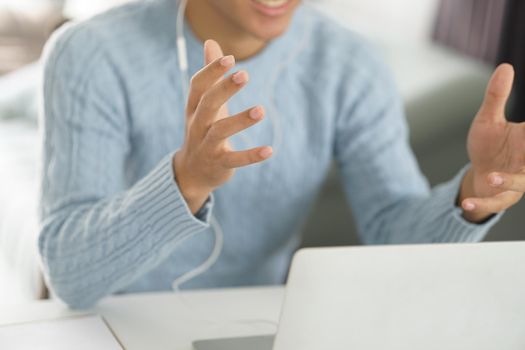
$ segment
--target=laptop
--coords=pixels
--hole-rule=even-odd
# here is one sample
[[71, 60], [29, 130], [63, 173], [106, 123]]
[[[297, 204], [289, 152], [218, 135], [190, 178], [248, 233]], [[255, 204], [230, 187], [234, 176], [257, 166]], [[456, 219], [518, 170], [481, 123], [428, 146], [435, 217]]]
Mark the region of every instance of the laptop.
[[525, 243], [490, 243], [305, 249], [298, 252], [293, 259], [277, 336], [202, 341], [194, 343], [195, 350], [296, 350], [317, 350], [321, 349], [342, 350], [354, 349], [367, 350], [387, 349], [394, 350], [491, 350], [496, 349], [525, 350]]

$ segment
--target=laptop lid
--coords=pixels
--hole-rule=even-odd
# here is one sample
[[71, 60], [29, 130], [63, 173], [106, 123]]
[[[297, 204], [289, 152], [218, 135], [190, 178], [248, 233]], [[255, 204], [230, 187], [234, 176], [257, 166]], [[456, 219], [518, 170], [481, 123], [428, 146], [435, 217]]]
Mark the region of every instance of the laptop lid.
[[470, 244], [334, 248], [309, 249], [298, 252], [293, 261], [278, 333], [273, 350], [316, 350], [320, 349], [343, 350], [353, 349], [368, 350], [387, 349], [396, 350], [419, 349], [434, 350], [491, 350], [495, 349], [518, 350], [525, 349], [525, 243], [485, 243]]

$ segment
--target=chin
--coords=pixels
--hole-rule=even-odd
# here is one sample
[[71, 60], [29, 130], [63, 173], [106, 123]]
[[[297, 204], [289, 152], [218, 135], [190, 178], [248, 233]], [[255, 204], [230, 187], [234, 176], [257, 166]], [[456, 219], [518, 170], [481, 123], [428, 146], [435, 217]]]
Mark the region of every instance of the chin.
[[[245, 28], [259, 39], [267, 41], [275, 39], [284, 34], [287, 30], [293, 17], [295, 11], [300, 3], [300, 0], [289, 0], [285, 2], [284, 11], [278, 15], [269, 15], [257, 9], [252, 8], [248, 15], [244, 18], [250, 18], [250, 21], [245, 21]], [[258, 1], [255, 0], [243, 0], [246, 1], [250, 1], [252, 5]]]
[[270, 41], [276, 39], [281, 36], [285, 33], [288, 27], [280, 27], [282, 28], [277, 28], [269, 30], [268, 28], [263, 29], [265, 30], [252, 31], [252, 35], [263, 41]]
[[290, 19], [284, 19], [277, 22], [274, 20], [272, 24], [270, 21], [257, 21], [255, 25], [251, 25], [247, 28], [250, 33], [254, 36], [261, 40], [268, 41], [275, 39], [283, 35], [287, 31], [290, 24]]

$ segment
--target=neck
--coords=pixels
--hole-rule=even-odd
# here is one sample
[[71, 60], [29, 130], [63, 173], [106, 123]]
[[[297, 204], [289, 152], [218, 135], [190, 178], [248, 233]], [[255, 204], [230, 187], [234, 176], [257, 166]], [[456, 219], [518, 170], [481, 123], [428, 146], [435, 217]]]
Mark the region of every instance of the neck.
[[242, 60], [247, 59], [255, 55], [263, 49], [268, 43], [255, 37], [238, 26], [223, 15], [210, 5], [208, 1], [193, 1], [189, 0], [187, 5], [186, 18], [194, 34], [203, 42], [208, 39], [212, 39], [218, 42], [221, 46], [225, 54], [235, 56], [237, 60]]

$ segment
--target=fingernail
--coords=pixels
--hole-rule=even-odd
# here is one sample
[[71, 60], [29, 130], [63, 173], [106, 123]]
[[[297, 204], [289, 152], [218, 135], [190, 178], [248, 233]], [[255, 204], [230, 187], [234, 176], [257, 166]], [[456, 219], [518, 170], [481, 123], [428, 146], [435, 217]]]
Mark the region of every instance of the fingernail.
[[235, 83], [239, 85], [240, 85], [247, 82], [248, 78], [246, 73], [241, 71], [234, 74], [232, 78]]
[[470, 202], [466, 202], [464, 205], [464, 209], [468, 211], [472, 211], [475, 210], [476, 207], [474, 203]]
[[273, 151], [271, 147], [264, 147], [259, 153], [261, 157], [266, 158], [270, 157], [273, 153]]
[[504, 182], [504, 180], [502, 176], [498, 175], [492, 175], [490, 179], [491, 185], [496, 186], [501, 186]]
[[252, 109], [249, 114], [250, 118], [254, 120], [260, 120], [263, 118], [264, 114], [262, 107], [256, 107]]
[[234, 65], [235, 64], [235, 60], [234, 56], [231, 55], [223, 57], [220, 61], [220, 64], [225, 67], [230, 67]]

